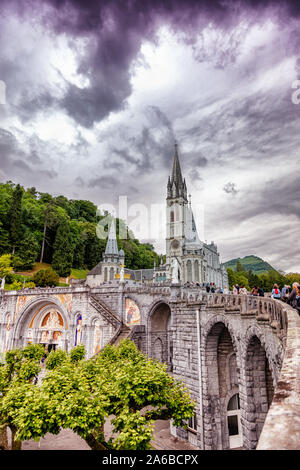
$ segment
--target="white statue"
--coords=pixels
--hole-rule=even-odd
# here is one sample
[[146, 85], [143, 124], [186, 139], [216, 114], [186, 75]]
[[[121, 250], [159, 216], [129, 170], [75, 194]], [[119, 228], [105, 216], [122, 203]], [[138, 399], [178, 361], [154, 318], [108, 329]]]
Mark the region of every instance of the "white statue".
[[124, 282], [124, 265], [122, 265], [120, 271], [120, 282]]
[[173, 258], [171, 264], [171, 281], [173, 284], [177, 284], [179, 281], [179, 276], [178, 278], [179, 270], [179, 266], [177, 258]]
[[53, 309], [50, 313], [49, 317], [45, 326], [52, 328], [55, 327], [59, 327], [61, 326], [59, 321], [59, 317], [58, 313], [54, 310]]
[[5, 285], [5, 277], [3, 277], [1, 283], [1, 289], [4, 289]]

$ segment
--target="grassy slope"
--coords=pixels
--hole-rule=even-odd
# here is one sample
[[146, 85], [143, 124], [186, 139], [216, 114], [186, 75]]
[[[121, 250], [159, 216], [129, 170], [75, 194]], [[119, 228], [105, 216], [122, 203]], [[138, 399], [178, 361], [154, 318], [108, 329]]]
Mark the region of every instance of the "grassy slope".
[[[16, 274], [20, 274], [26, 276], [24, 277], [29, 277], [33, 275], [36, 272], [42, 269], [46, 269], [50, 267], [51, 267], [51, 265], [46, 263], [35, 263], [34, 267], [32, 271], [21, 272], [17, 272]], [[81, 279], [85, 279], [88, 272], [88, 270], [84, 270], [74, 269], [72, 267], [71, 274], [68, 279], [72, 278]], [[66, 279], [67, 278], [60, 278], [59, 281], [61, 283], [65, 283]]]
[[236, 268], [237, 261], [240, 261], [241, 263], [244, 267], [246, 271], [252, 270], [254, 274], [258, 274], [265, 273], [269, 271], [274, 269], [271, 265], [262, 259], [254, 255], [248, 255], [250, 256], [246, 256], [243, 258], [238, 258], [230, 260], [226, 262], [225, 263], [226, 267], [228, 267], [234, 269]]

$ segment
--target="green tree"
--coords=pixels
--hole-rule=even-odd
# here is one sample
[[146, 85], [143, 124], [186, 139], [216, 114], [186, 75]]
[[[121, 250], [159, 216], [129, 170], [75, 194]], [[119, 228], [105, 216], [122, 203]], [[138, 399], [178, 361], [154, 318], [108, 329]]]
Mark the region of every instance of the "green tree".
[[10, 238], [12, 246], [12, 254], [14, 254], [16, 247], [20, 240], [22, 236], [21, 227], [21, 211], [23, 192], [23, 188], [18, 184], [13, 192], [11, 205], [10, 212]]
[[39, 244], [34, 234], [29, 232], [28, 232], [19, 245], [18, 250], [19, 263], [14, 263], [14, 267], [18, 270], [29, 270], [33, 268], [34, 264], [37, 259], [39, 252]]
[[40, 263], [44, 262], [44, 257], [46, 244], [50, 245], [49, 244], [49, 238], [46, 233], [49, 232], [49, 229], [55, 232], [56, 228], [58, 227], [62, 220], [67, 218], [65, 211], [61, 207], [57, 207], [55, 202], [51, 197], [50, 201], [47, 197], [47, 203], [43, 205], [43, 215], [44, 213], [43, 230], [41, 248]]
[[4, 278], [9, 275], [12, 271], [13, 270], [12, 263], [12, 256], [9, 254], [5, 254], [1, 256], [0, 257], [0, 279]]
[[9, 239], [9, 232], [6, 230], [5, 229], [2, 222], [0, 220], [0, 255], [8, 252], [11, 251], [11, 247]]
[[[165, 365], [148, 358], [138, 351], [132, 341], [124, 340], [117, 346], [106, 346], [102, 352], [89, 360], [81, 359], [82, 355], [69, 354], [48, 371], [40, 386], [22, 383], [8, 390], [3, 400], [3, 407], [8, 420], [17, 430], [16, 438], [20, 441], [27, 439], [38, 439], [47, 433], [58, 434], [61, 428], [71, 429], [87, 442], [93, 450], [121, 449], [126, 450], [149, 450], [153, 431], [154, 421], [158, 419], [173, 419], [175, 425], [186, 427], [186, 420], [192, 416], [195, 404], [191, 399], [187, 390], [182, 383], [168, 374]], [[104, 423], [109, 417], [113, 417], [111, 421], [113, 427], [111, 438], [104, 437]], [[71, 360], [77, 355], [76, 362]]]
[[241, 260], [238, 260], [236, 266], [236, 272], [245, 272], [245, 268], [244, 267], [240, 261]]
[[22, 409], [22, 404], [23, 394], [25, 390], [30, 390], [34, 391], [36, 379], [40, 370], [40, 361], [45, 352], [43, 346], [38, 345], [29, 345], [23, 350], [18, 349], [6, 352], [5, 359], [5, 363], [0, 363], [0, 449], [8, 450], [8, 437], [7, 430], [10, 428], [12, 439], [12, 450], [20, 450], [22, 442], [16, 437], [17, 429], [14, 419], [16, 410]]
[[64, 219], [59, 226], [57, 232], [54, 245], [54, 252], [52, 262], [52, 267], [60, 276], [65, 277], [69, 276], [71, 272], [72, 264], [73, 260], [72, 239], [70, 228], [70, 223]]
[[236, 273], [233, 269], [229, 268], [227, 268], [228, 280], [229, 284], [229, 288], [232, 289], [234, 285], [238, 284], [237, 283], [236, 278]]
[[51, 268], [47, 268], [47, 269], [37, 271], [32, 277], [32, 280], [36, 286], [43, 287], [50, 286], [57, 286], [59, 283], [59, 277], [57, 273]]

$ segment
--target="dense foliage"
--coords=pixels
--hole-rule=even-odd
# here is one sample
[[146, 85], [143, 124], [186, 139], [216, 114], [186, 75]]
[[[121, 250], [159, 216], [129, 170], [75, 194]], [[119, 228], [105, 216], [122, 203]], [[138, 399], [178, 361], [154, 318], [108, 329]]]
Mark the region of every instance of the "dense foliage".
[[279, 272], [275, 270], [271, 270], [265, 273], [259, 274], [254, 274], [252, 270], [246, 271], [242, 263], [238, 260], [234, 270], [230, 268], [227, 268], [227, 270], [230, 290], [234, 285], [238, 285], [247, 288], [247, 290], [251, 290], [252, 288], [260, 286], [266, 292], [271, 292], [273, 287], [276, 282], [281, 290], [284, 285], [289, 285], [291, 286], [293, 282], [300, 282], [300, 273], [292, 273], [286, 274]]
[[[18, 349], [5, 352], [5, 362], [0, 362], [0, 449], [8, 449], [7, 428], [9, 426], [12, 437], [12, 450], [21, 450], [21, 441], [16, 438], [17, 427], [14, 423], [14, 416], [16, 411], [22, 407], [23, 399], [22, 393], [26, 390], [33, 390], [40, 368], [40, 361], [45, 353], [44, 347], [38, 344], [33, 345], [29, 345], [23, 350]], [[13, 398], [14, 392], [16, 392]]]
[[[37, 345], [27, 347], [24, 351], [18, 350], [6, 353], [6, 364], [0, 365], [0, 426], [8, 425], [14, 432], [14, 436], [17, 442], [33, 438], [37, 440], [47, 433], [58, 434], [62, 428], [71, 429], [87, 442], [93, 450], [119, 449], [128, 450], [149, 450], [152, 437], [154, 421], [158, 419], [173, 419], [174, 425], [186, 427], [186, 422], [193, 414], [195, 403], [191, 400], [186, 388], [166, 372], [166, 366], [143, 355], [130, 340], [123, 340], [119, 346], [107, 346], [96, 356], [88, 360], [84, 360], [84, 346], [75, 347], [69, 354], [59, 350], [50, 353], [46, 364], [46, 374], [40, 384], [32, 380], [40, 370], [39, 362], [44, 350], [39, 351]], [[111, 418], [112, 434], [108, 437], [104, 435], [104, 423]]]
[[[12, 263], [14, 270], [20, 272], [32, 269], [35, 262], [50, 264], [63, 278], [69, 276], [72, 268], [89, 270], [102, 260], [102, 256], [106, 245], [106, 239], [100, 239], [97, 234], [103, 229], [107, 234], [109, 221], [108, 214], [100, 214], [95, 204], [86, 200], [70, 200], [63, 196], [54, 197], [47, 193], [39, 192], [34, 188], [25, 189], [11, 182], [0, 183], [0, 254], [12, 254]], [[154, 263], [159, 264], [160, 260], [159, 255], [155, 253], [152, 245], [140, 243], [126, 227], [124, 228], [129, 238], [119, 240], [118, 231], [121, 220], [117, 219], [117, 233], [119, 249], [123, 248], [125, 253], [126, 267], [131, 269], [152, 268]]]
[[51, 268], [47, 268], [49, 269], [42, 269], [34, 273], [33, 277], [32, 275], [32, 280], [36, 286], [40, 287], [44, 287], [48, 286], [52, 287], [53, 286], [57, 286], [59, 283], [59, 275]]

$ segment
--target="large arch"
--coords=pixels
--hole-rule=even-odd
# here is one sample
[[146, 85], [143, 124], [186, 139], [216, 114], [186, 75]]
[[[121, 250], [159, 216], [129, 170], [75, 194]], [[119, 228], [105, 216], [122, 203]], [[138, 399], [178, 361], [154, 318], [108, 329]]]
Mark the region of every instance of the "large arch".
[[70, 326], [70, 320], [69, 315], [64, 306], [56, 299], [49, 297], [39, 297], [27, 303], [19, 314], [14, 327], [13, 336], [11, 347], [24, 347], [28, 344], [33, 343], [37, 343], [44, 344], [46, 348], [50, 349], [58, 347], [67, 350], [73, 346], [70, 342], [69, 332]]
[[163, 301], [158, 301], [152, 308], [149, 315], [149, 320], [148, 331], [150, 332], [149, 339], [150, 345], [149, 343], [150, 356], [167, 364], [169, 369], [172, 370], [172, 346], [171, 323], [171, 310], [169, 305]]
[[258, 441], [267, 413], [272, 401], [274, 392], [274, 381], [272, 371], [270, 366], [269, 359], [264, 346], [264, 342], [255, 333], [248, 338], [245, 356], [245, 365], [244, 363], [245, 374], [246, 404], [247, 409], [252, 413], [244, 413], [244, 419], [245, 426], [248, 430], [246, 438], [246, 444], [248, 449], [255, 449], [257, 445]]
[[[204, 383], [204, 391], [206, 399], [203, 408], [205, 420], [207, 424], [205, 428], [205, 439], [207, 448], [218, 450], [227, 449], [234, 447], [240, 447], [242, 440], [242, 427], [240, 421], [239, 423], [237, 435], [232, 436], [230, 422], [228, 418], [228, 404], [234, 395], [239, 399], [240, 389], [240, 374], [238, 365], [239, 361], [235, 338], [232, 334], [232, 329], [221, 316], [217, 316], [214, 321], [207, 324], [204, 339], [204, 359], [206, 380]], [[236, 417], [240, 418], [238, 412]], [[231, 438], [235, 436], [235, 441]]]

